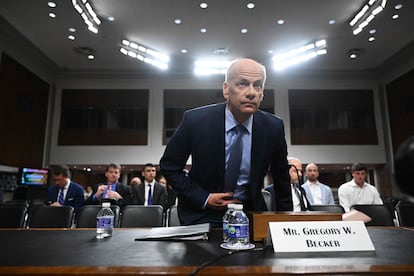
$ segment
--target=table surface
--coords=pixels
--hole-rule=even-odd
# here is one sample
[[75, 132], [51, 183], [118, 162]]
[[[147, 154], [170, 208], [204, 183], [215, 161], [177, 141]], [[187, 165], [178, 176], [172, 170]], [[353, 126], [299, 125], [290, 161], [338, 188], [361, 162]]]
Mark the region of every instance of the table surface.
[[10, 274], [67, 275], [88, 273], [88, 275], [129, 274], [149, 274], [187, 275], [195, 269], [210, 261], [209, 266], [200, 270], [199, 274], [231, 275], [252, 274], [260, 273], [269, 275], [334, 273], [341, 274], [361, 274], [366, 273], [385, 274], [414, 274], [414, 229], [391, 227], [367, 227], [376, 252], [364, 255], [354, 252], [344, 252], [340, 254], [315, 254], [307, 256], [294, 255], [286, 256], [277, 256], [271, 247], [264, 247], [260, 244], [256, 244], [256, 249], [232, 254], [227, 250], [220, 248], [221, 232], [212, 230], [208, 241], [135, 241], [138, 229], [115, 229], [113, 236], [103, 240], [96, 240], [95, 235], [95, 229], [47, 230], [33, 229], [7, 230], [0, 230], [0, 274]]

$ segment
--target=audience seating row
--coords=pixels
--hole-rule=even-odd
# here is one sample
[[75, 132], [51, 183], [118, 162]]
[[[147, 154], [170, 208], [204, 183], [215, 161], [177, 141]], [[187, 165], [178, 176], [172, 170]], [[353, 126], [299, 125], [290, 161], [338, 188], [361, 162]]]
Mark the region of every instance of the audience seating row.
[[[8, 203], [0, 206], [0, 228], [92, 228], [96, 227], [96, 216], [101, 207], [100, 205], [83, 205], [80, 211], [76, 218], [74, 218], [73, 208], [69, 206], [55, 207], [40, 205], [32, 205], [22, 201], [23, 202]], [[147, 227], [180, 226], [177, 211], [177, 206], [173, 206], [164, 213], [162, 206], [156, 205], [149, 206], [137, 205], [132, 205], [124, 206], [122, 213], [118, 205], [112, 205], [111, 208], [115, 215], [115, 227], [127, 228], [138, 227]], [[414, 203], [406, 202], [399, 202], [396, 206], [393, 214], [386, 205], [355, 205], [350, 208], [364, 213], [373, 219], [365, 224], [368, 226], [407, 226], [414, 227]], [[344, 208], [339, 205], [315, 205], [309, 207], [310, 211], [323, 211], [333, 213], [344, 213]]]
[[[100, 205], [83, 205], [77, 217], [74, 216], [73, 207], [70, 206], [56, 207], [40, 205], [29, 206], [24, 204], [16, 205], [9, 204], [5, 205], [0, 205], [0, 228], [96, 228], [96, 217], [101, 207]], [[138, 227], [152, 227], [175, 226], [180, 225], [177, 213], [177, 209], [174, 205], [164, 213], [163, 207], [159, 205], [146, 206], [140, 205], [132, 205], [124, 206], [122, 213], [118, 205], [112, 205], [111, 208], [115, 215], [115, 219], [114, 223], [115, 227], [127, 228]]]
[[[355, 205], [350, 208], [360, 211], [369, 216], [372, 220], [366, 223], [367, 226], [409, 226], [414, 227], [414, 203], [409, 202], [405, 201], [400, 201], [395, 204], [397, 205], [392, 204], [374, 205]], [[345, 212], [344, 208], [338, 204], [332, 205], [317, 205], [309, 206], [309, 211], [319, 211], [344, 214]], [[268, 210], [271, 210], [272, 206], [272, 198], [270, 192], [262, 189], [262, 194], [264, 198]]]

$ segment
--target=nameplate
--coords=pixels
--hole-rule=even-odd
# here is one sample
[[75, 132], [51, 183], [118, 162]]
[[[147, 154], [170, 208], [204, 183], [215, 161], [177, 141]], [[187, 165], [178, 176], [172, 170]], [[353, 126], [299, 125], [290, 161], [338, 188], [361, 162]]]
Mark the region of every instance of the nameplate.
[[270, 236], [275, 253], [308, 253], [313, 252], [317, 253], [322, 252], [374, 252], [375, 249], [366, 228], [364, 223], [361, 221], [305, 221], [301, 222], [269, 222], [269, 230]]

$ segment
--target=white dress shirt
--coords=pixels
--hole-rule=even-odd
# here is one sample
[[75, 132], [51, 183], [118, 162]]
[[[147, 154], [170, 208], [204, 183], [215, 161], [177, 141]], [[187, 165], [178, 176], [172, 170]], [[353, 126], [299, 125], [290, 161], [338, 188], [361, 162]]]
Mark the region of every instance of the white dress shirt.
[[347, 212], [349, 211], [351, 206], [357, 204], [384, 204], [376, 188], [373, 186], [365, 182], [362, 187], [359, 186], [352, 180], [348, 182], [341, 185], [338, 190], [339, 203], [345, 210]]

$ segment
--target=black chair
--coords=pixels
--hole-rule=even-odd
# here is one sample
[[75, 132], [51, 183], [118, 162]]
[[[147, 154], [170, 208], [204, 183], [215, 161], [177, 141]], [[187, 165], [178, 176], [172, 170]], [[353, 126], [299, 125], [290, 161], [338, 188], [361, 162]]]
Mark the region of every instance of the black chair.
[[74, 210], [72, 206], [64, 206], [60, 207], [48, 206], [43, 206], [39, 205], [37, 206], [32, 206], [29, 213], [28, 218], [28, 222], [27, 224], [28, 228], [69, 228], [72, 226]]
[[[102, 209], [101, 205], [83, 205], [80, 210], [77, 216], [75, 223], [76, 228], [96, 228], [96, 219], [97, 213]], [[114, 227], [118, 227], [119, 225], [120, 211], [120, 207], [117, 205], [111, 205], [111, 209], [114, 213]]]
[[395, 206], [398, 222], [400, 226], [409, 226], [414, 227], [414, 203], [408, 202], [400, 202]]
[[181, 224], [178, 215], [177, 207], [176, 205], [172, 205], [167, 211], [167, 221], [166, 226], [170, 227], [173, 226], [180, 226]]
[[331, 213], [335, 213], [344, 214], [345, 212], [344, 208], [341, 205], [335, 204], [331, 205], [313, 205], [309, 206], [309, 210], [312, 211], [322, 211]]
[[262, 190], [262, 195], [266, 204], [267, 209], [268, 211], [272, 211], [272, 195], [269, 191], [265, 190]]
[[121, 216], [120, 225], [121, 228], [142, 227], [163, 227], [163, 220], [164, 216], [163, 211], [163, 207], [159, 205], [143, 206], [145, 205], [126, 205], [123, 209]]
[[372, 219], [371, 221], [366, 223], [366, 226], [395, 226], [394, 220], [392, 215], [389, 210], [385, 205], [380, 205], [359, 204], [351, 206], [351, 209], [354, 209], [359, 211], [365, 214], [371, 218]]
[[14, 206], [23, 206], [27, 208], [29, 208], [29, 204], [30, 205], [28, 200], [22, 199], [12, 199], [14, 200], [9, 200], [3, 203], [3, 205]]
[[16, 205], [1, 205], [0, 208], [0, 228], [23, 228], [25, 225], [26, 220], [26, 216], [28, 208], [26, 206], [20, 205], [22, 206]]

